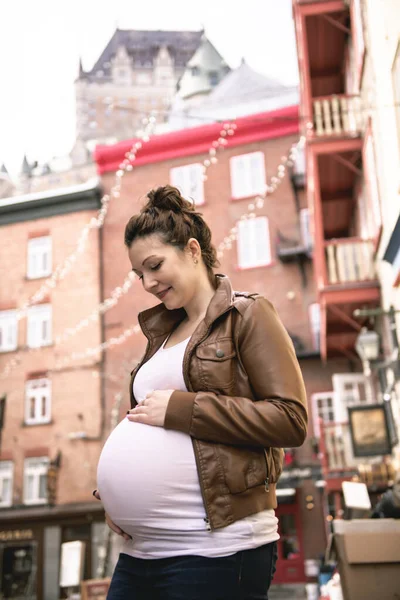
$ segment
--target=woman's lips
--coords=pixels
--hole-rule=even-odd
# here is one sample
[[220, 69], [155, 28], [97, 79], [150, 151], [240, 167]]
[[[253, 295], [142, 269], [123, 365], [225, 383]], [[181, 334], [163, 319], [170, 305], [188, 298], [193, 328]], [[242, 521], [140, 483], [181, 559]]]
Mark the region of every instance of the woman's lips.
[[160, 300], [164, 299], [164, 298], [169, 291], [170, 291], [171, 287], [168, 288], [162, 292], [158, 293], [157, 295]]

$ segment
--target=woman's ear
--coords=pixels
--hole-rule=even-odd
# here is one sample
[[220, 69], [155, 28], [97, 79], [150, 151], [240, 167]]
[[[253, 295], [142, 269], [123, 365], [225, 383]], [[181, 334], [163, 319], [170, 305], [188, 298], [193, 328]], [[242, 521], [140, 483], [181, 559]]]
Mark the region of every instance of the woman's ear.
[[201, 248], [198, 241], [194, 238], [190, 238], [188, 241], [186, 248], [190, 255], [193, 260], [200, 260], [201, 254]]

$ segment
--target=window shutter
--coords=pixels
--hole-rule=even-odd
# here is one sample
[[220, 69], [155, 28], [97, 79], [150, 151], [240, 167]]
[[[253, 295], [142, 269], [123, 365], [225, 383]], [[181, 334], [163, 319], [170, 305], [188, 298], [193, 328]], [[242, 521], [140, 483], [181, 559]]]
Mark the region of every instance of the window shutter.
[[5, 311], [0, 311], [0, 350], [2, 352], [15, 350], [17, 347], [18, 328], [17, 313], [15, 310], [9, 310]]
[[235, 156], [230, 159], [230, 168], [232, 195], [234, 199], [244, 198], [264, 193], [266, 181], [264, 155], [261, 151], [247, 154]]
[[180, 167], [176, 167], [170, 170], [170, 179], [171, 185], [178, 188], [187, 200], [195, 202], [196, 206], [204, 204], [204, 193], [203, 170], [203, 165], [197, 163], [187, 165]]
[[32, 278], [45, 277], [51, 273], [51, 263], [52, 253], [51, 240], [50, 236], [44, 236], [42, 237], [34, 238], [28, 241], [27, 278]]
[[239, 267], [244, 269], [254, 267], [268, 265], [271, 261], [270, 244], [268, 222], [267, 217], [257, 217], [257, 218], [239, 221], [238, 226], [238, 233], [237, 242]]
[[44, 346], [50, 344], [52, 340], [52, 308], [50, 304], [43, 305], [39, 305], [28, 308], [27, 343], [30, 348]]

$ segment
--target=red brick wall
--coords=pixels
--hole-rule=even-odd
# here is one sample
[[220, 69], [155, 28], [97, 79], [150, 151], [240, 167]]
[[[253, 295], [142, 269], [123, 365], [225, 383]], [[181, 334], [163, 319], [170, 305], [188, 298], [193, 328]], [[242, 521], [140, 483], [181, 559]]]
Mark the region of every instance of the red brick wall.
[[[231, 278], [234, 288], [238, 290], [256, 291], [263, 294], [273, 302], [290, 333], [299, 337], [309, 351], [313, 349], [308, 314], [308, 306], [315, 301], [315, 287], [311, 262], [306, 265], [307, 285], [303, 288], [299, 268], [294, 264], [282, 264], [276, 255], [275, 242], [278, 229], [286, 237], [298, 239], [298, 219], [293, 191], [287, 176], [273, 195], [267, 198], [264, 208], [256, 212], [260, 215], [266, 215], [269, 219], [273, 261], [271, 266], [246, 270], [238, 270], [236, 244], [224, 254], [219, 270]], [[130, 267], [127, 252], [123, 245], [124, 227], [130, 216], [141, 208], [147, 191], [154, 187], [169, 183], [169, 172], [172, 167], [204, 161], [207, 155], [198, 155], [136, 167], [124, 176], [120, 199], [111, 201], [104, 229], [104, 272], [105, 296], [123, 280]], [[231, 200], [229, 161], [231, 156], [258, 150], [264, 151], [267, 177], [276, 176], [276, 170], [282, 156], [287, 154], [291, 144], [297, 140], [296, 135], [227, 149], [218, 153], [218, 163], [209, 168], [204, 186], [206, 203], [200, 208], [212, 230], [214, 245], [219, 244], [243, 213], [247, 211], [249, 200]], [[152, 298], [141, 289], [140, 283], [136, 282], [128, 294], [106, 316], [106, 337], [118, 335], [126, 327], [137, 322], [137, 313], [153, 304]], [[144, 337], [140, 334], [131, 337], [126, 343], [107, 352], [106, 367], [108, 373], [127, 372], [140, 357], [145, 347]], [[309, 390], [324, 391], [331, 389], [330, 373], [315, 359], [311, 370], [303, 360], [306, 383]], [[110, 408], [113, 395], [123, 387], [118, 383], [107, 382], [107, 401]], [[105, 191], [109, 191], [114, 182], [114, 173], [108, 173], [102, 177]], [[305, 194], [300, 192], [300, 204], [303, 208], [306, 204]], [[126, 408], [128, 404], [128, 390], [124, 388]]]
[[[23, 503], [23, 460], [38, 448], [47, 447], [49, 459], [54, 459], [59, 451], [63, 452], [57, 499], [59, 503], [78, 502], [92, 499], [91, 491], [95, 486], [97, 460], [101, 446], [100, 442], [73, 441], [68, 438], [69, 432], [86, 431], [88, 435], [98, 435], [101, 415], [100, 405], [101, 379], [97, 357], [74, 363], [70, 368], [59, 371], [54, 370], [57, 360], [72, 352], [98, 345], [101, 341], [99, 322], [92, 323], [62, 345], [30, 350], [26, 346], [26, 319], [22, 318], [19, 324], [17, 352], [0, 353], [0, 374], [9, 360], [17, 355], [21, 363], [6, 378], [0, 380], [0, 394], [7, 394], [5, 425], [2, 436], [2, 457], [14, 460], [14, 504]], [[38, 232], [48, 231], [52, 238], [53, 268], [62, 262], [75, 248], [80, 232], [94, 214], [92, 210], [4, 226], [0, 228], [0, 281], [0, 306], [7, 303], [17, 308], [39, 289], [45, 279], [27, 280], [27, 241]], [[80, 319], [86, 317], [100, 303], [100, 274], [99, 232], [90, 233], [85, 251], [80, 255], [69, 274], [48, 294], [53, 310], [53, 339], [67, 328], [76, 325]], [[51, 423], [29, 426], [24, 424], [25, 397], [25, 380], [37, 372], [48, 373], [52, 386]]]

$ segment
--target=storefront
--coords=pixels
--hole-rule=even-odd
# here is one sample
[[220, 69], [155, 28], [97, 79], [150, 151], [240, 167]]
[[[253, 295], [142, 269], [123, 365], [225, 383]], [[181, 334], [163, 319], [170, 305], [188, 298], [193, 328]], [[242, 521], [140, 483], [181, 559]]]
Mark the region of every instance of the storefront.
[[101, 555], [105, 533], [104, 514], [101, 503], [87, 503], [52, 507], [22, 508], [0, 512], [0, 600], [56, 600], [67, 596], [59, 586], [61, 543], [79, 540], [85, 542], [84, 579], [90, 579], [96, 576], [97, 568]]

